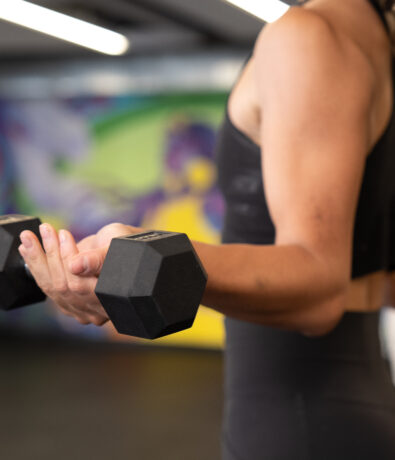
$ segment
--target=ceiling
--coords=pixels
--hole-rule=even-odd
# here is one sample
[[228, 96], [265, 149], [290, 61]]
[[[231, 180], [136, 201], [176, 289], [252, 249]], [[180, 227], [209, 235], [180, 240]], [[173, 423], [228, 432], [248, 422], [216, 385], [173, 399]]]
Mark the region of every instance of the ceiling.
[[[33, 0], [34, 3], [74, 16], [125, 34], [130, 40], [132, 45], [128, 54], [155, 53], [163, 53], [170, 51], [198, 49], [199, 50], [215, 47], [251, 47], [262, 25], [261, 21], [221, 0]], [[0, 20], [0, 56], [4, 59], [25, 59], [43, 57], [87, 56], [95, 53], [57, 39]]]
[[[257, 35], [263, 26], [263, 22], [221, 0], [29, 0], [35, 3], [122, 33], [130, 39], [131, 46], [125, 57], [109, 57], [43, 34], [0, 20], [0, 96], [27, 97], [45, 97], [49, 95], [67, 97], [77, 94], [116, 94], [120, 92], [174, 90], [193, 88], [228, 90], [234, 81], [247, 54], [252, 47]], [[290, 5], [295, 1], [286, 0]]]

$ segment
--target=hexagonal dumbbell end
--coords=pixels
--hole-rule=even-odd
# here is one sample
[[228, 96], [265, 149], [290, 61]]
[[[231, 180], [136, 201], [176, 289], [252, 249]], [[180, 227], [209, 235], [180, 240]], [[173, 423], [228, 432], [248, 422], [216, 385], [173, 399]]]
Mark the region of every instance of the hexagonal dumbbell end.
[[207, 281], [207, 275], [187, 236], [181, 233], [161, 232], [147, 232], [140, 234], [122, 237], [113, 239], [101, 271], [95, 292], [116, 329], [120, 333], [137, 337], [153, 339], [192, 327]]
[[46, 297], [26, 270], [24, 262], [18, 251], [18, 247], [20, 244], [19, 234], [24, 230], [29, 230], [35, 233], [41, 242], [39, 231], [40, 219], [22, 215], [6, 215], [0, 217], [0, 310], [9, 310], [20, 307], [43, 301]]

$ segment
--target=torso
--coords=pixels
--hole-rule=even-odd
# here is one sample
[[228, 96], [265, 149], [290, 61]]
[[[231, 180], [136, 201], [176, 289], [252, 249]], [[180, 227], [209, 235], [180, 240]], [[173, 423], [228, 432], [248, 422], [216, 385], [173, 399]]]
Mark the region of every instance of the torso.
[[[346, 21], [354, 14], [350, 4], [344, 3], [333, 6], [333, 2], [326, 0], [314, 0], [304, 6], [323, 17], [331, 24], [344, 51], [349, 53], [349, 59], [354, 60], [360, 65], [365, 65], [367, 70], [373, 75], [373, 92], [375, 96], [372, 102], [370, 129], [370, 141], [372, 148], [384, 132], [392, 112], [392, 82], [389, 40], [385, 30], [377, 14], [366, 0], [353, 0], [349, 3], [356, 3], [360, 7], [358, 13], [358, 22]], [[249, 138], [259, 146], [263, 115], [256, 101], [254, 58], [252, 57], [247, 64], [229, 99], [228, 108], [229, 116], [235, 126]], [[369, 312], [377, 310], [383, 305], [384, 287], [387, 280], [387, 274], [382, 271], [361, 277], [350, 282], [347, 300], [347, 311], [356, 311]], [[366, 10], [366, 14], [362, 16], [362, 9]], [[371, 32], [366, 35], [366, 29]]]

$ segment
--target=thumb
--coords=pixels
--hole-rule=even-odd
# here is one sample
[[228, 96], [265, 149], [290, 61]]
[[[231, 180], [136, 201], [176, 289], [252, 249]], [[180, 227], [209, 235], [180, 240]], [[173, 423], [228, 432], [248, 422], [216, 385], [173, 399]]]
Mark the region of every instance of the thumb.
[[109, 248], [99, 248], [79, 253], [73, 257], [70, 263], [70, 270], [72, 274], [76, 275], [89, 277], [90, 276], [98, 276], [101, 270], [106, 256]]

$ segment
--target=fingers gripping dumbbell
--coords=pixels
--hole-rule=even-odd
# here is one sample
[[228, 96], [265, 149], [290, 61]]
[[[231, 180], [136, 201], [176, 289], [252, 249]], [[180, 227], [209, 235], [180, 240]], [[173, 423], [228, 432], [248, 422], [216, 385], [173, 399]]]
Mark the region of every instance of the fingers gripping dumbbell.
[[[185, 234], [167, 232], [148, 232], [140, 234], [120, 237], [112, 240], [98, 280], [95, 292], [113, 324], [118, 332], [138, 337], [153, 339], [191, 327], [204, 292], [207, 279], [205, 271], [188, 238]], [[40, 220], [32, 217], [18, 215], [0, 216], [0, 309], [8, 310], [45, 300], [45, 296], [34, 281], [18, 252], [19, 234], [24, 230], [32, 230], [40, 240], [39, 230]]]

